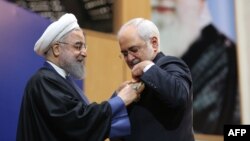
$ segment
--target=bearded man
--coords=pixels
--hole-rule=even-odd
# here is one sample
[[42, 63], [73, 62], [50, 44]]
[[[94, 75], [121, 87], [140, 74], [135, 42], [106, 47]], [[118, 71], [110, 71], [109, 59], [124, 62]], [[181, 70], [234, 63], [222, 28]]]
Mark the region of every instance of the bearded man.
[[238, 83], [237, 70], [236, 51], [235, 44], [212, 24], [212, 20], [205, 0], [152, 0], [153, 14], [153, 20], [159, 28], [161, 35], [161, 49], [165, 54], [180, 57], [187, 63], [191, 71], [193, 82], [193, 99], [194, 129], [196, 133], [223, 134], [223, 124], [240, 124], [239, 106], [238, 97]]
[[84, 79], [84, 67], [85, 59], [87, 56], [86, 39], [81, 28], [78, 25], [76, 17], [72, 14], [67, 13], [61, 17], [61, 18], [49, 25], [35, 45], [34, 50], [37, 54], [45, 58], [44, 66], [39, 69], [30, 79], [27, 84], [25, 89], [19, 117], [19, 120], [16, 139], [18, 141], [103, 141], [107, 138], [117, 137], [131, 134], [130, 133], [130, 124], [126, 108], [127, 104], [128, 105], [138, 98], [139, 94], [142, 89], [134, 89], [134, 84], [129, 84], [125, 86], [120, 86], [119, 89], [112, 98], [99, 104], [94, 102], [90, 103], [85, 95], [79, 87], [75, 83], [73, 79]]

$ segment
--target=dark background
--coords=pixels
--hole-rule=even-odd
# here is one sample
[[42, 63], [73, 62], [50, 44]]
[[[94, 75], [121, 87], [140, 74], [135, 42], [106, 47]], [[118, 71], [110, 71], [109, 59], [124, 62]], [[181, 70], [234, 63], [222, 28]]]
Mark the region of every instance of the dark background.
[[73, 13], [77, 17], [79, 25], [83, 28], [104, 32], [111, 33], [113, 30], [113, 0], [10, 0], [14, 3], [15, 3], [20, 6], [27, 9], [39, 14], [42, 16], [49, 18], [52, 20], [55, 20], [65, 13]]

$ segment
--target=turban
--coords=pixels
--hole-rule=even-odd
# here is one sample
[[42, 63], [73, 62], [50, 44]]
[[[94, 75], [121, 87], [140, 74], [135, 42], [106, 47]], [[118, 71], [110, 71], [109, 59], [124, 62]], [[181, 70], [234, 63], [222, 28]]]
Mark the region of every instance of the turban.
[[38, 55], [43, 56], [44, 56], [44, 53], [48, 51], [51, 44], [52, 43], [55, 41], [59, 40], [61, 38], [66, 34], [72, 30], [76, 28], [80, 28], [77, 22], [77, 21], [76, 17], [72, 14], [66, 13], [56, 21], [49, 25], [42, 35], [38, 40], [35, 45], [34, 50]]

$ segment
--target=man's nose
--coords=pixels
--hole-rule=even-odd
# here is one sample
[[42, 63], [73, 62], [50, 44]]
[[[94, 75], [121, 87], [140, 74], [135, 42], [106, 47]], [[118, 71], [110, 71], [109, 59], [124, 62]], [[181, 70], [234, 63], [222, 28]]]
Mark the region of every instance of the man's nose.
[[135, 56], [129, 53], [128, 52], [128, 56], [127, 57], [129, 61], [132, 61], [135, 57]]
[[82, 49], [80, 52], [81, 55], [85, 57], [87, 57], [87, 50], [86, 49]]

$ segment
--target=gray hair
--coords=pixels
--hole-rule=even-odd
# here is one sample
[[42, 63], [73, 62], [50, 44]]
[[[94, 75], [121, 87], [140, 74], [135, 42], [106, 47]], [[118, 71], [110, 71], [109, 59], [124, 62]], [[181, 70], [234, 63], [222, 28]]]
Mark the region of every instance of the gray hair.
[[159, 31], [157, 27], [152, 21], [142, 18], [136, 18], [132, 19], [123, 25], [118, 32], [117, 36], [118, 36], [119, 39], [120, 34], [126, 27], [130, 26], [134, 26], [137, 30], [138, 34], [140, 38], [147, 42], [153, 37], [157, 37], [159, 46], [160, 48], [160, 35]]

